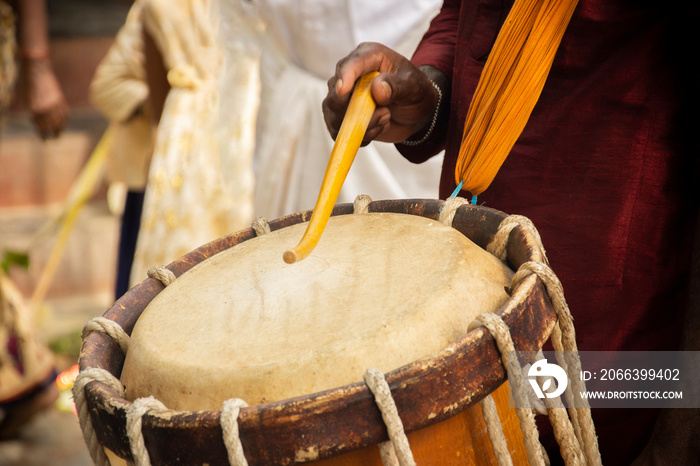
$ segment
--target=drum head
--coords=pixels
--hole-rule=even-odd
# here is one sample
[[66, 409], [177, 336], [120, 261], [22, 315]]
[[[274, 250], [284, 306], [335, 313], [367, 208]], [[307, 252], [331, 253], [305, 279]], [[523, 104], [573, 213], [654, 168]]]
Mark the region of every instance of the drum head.
[[241, 243], [215, 255], [187, 271], [153, 299], [135, 325], [122, 374], [128, 399], [153, 395], [173, 410], [217, 410], [228, 398], [242, 398], [252, 405], [304, 395], [360, 381], [368, 366], [387, 372], [430, 355], [465, 335], [470, 322], [480, 313], [497, 311], [509, 297], [503, 289], [510, 284], [512, 271], [456, 230], [434, 220], [418, 216], [388, 213], [373, 213], [332, 217], [319, 244], [309, 258], [291, 265], [283, 262], [281, 252], [297, 243], [307, 224], [297, 224]]

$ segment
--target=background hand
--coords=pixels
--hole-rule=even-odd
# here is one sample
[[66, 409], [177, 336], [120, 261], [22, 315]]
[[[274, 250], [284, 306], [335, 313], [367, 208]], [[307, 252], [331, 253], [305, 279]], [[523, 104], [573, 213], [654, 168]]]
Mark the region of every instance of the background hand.
[[64, 95], [54, 73], [49, 60], [43, 59], [27, 60], [25, 69], [26, 75], [26, 100], [38, 134], [44, 139], [48, 139], [58, 137], [66, 124], [68, 107], [65, 100]]

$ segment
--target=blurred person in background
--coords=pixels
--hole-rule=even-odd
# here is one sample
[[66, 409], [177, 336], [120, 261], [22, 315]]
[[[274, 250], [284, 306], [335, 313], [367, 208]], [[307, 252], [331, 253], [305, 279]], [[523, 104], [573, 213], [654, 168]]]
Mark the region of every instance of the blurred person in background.
[[127, 189], [122, 211], [117, 274], [115, 288], [115, 297], [121, 297], [129, 288], [129, 279], [139, 228], [144, 195], [156, 126], [151, 115], [149, 104], [149, 91], [146, 79], [143, 32], [141, 18], [142, 2], [137, 0], [130, 9], [125, 22], [118, 32], [112, 45], [97, 67], [90, 86], [90, 102], [109, 120], [109, 152], [107, 158], [107, 180], [110, 184], [119, 183]]
[[18, 74], [16, 64], [19, 57], [21, 64], [21, 74], [22, 82], [20, 87], [23, 91], [23, 98], [31, 114], [37, 133], [44, 139], [57, 137], [65, 126], [68, 108], [61, 88], [55, 76], [51, 61], [48, 37], [46, 6], [43, 0], [16, 0], [12, 2], [0, 1], [0, 12], [2, 23], [0, 27], [0, 105], [2, 119], [12, 99]]
[[98, 68], [91, 86], [91, 100], [109, 119], [113, 130], [110, 164], [112, 179], [126, 182], [130, 190], [123, 218], [117, 289], [117, 298], [147, 277], [148, 268], [168, 263], [209, 241], [249, 226], [252, 220], [253, 178], [252, 157], [259, 93], [257, 38], [260, 32], [260, 23], [235, 1], [137, 0], [111, 49]]
[[[67, 105], [61, 88], [52, 68], [48, 37], [46, 6], [43, 0], [18, 0], [11, 3], [0, 1], [0, 118], [4, 124], [5, 113], [12, 100], [17, 79], [21, 79], [20, 88], [38, 134], [43, 139], [58, 137], [65, 125], [67, 116]], [[6, 270], [0, 270], [0, 439], [13, 438], [34, 415], [52, 406], [59, 395], [54, 382], [56, 375], [53, 357], [50, 351], [36, 336], [33, 323], [33, 314], [19, 291], [6, 275]], [[17, 61], [19, 57], [22, 72], [18, 73]]]

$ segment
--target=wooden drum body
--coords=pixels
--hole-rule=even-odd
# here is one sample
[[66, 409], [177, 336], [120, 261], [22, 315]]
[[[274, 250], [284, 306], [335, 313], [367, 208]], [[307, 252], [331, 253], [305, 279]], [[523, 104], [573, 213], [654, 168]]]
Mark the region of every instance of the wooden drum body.
[[[376, 444], [387, 440], [387, 431], [371, 392], [352, 365], [355, 348], [338, 361], [317, 358], [307, 364], [302, 356], [292, 356], [282, 362], [292, 373], [275, 380], [275, 366], [264, 377], [269, 382], [265, 392], [257, 396], [254, 389], [245, 391], [247, 374], [243, 368], [226, 380], [227, 354], [211, 357], [211, 361], [177, 361], [183, 365], [211, 373], [202, 379], [200, 389], [194, 380], [178, 385], [179, 373], [158, 372], [158, 362], [147, 362], [153, 350], [148, 339], [137, 344], [132, 341], [126, 360], [118, 345], [106, 335], [93, 331], [85, 340], [80, 362], [81, 370], [90, 367], [103, 368], [124, 381], [129, 399], [153, 395], [172, 410], [167, 415], [147, 413], [142, 420], [143, 435], [152, 464], [229, 464], [222, 436], [220, 402], [230, 397], [240, 397], [254, 405], [241, 410], [238, 419], [241, 442], [249, 465], [289, 464], [320, 459], [335, 464], [381, 464]], [[446, 337], [427, 328], [417, 328], [415, 338], [437, 346], [425, 354], [409, 354], [409, 364], [378, 357], [377, 366], [385, 374], [417, 464], [495, 464], [477, 401], [494, 392], [513, 458], [525, 457], [515, 414], [508, 408], [505, 375], [495, 343], [482, 327]], [[539, 278], [529, 275], [496, 309], [511, 331], [516, 349], [524, 351], [538, 350], [545, 343], [557, 318]], [[84, 391], [95, 431], [101, 444], [125, 459], [133, 460], [126, 432], [126, 411], [132, 402], [119, 396], [100, 382], [88, 382]], [[147, 321], [158, 302], [165, 311], [178, 303], [163, 292], [163, 284], [150, 278], [118, 300], [103, 316], [118, 323], [128, 334], [153, 332], [157, 325]], [[492, 241], [505, 214], [482, 207], [464, 205], [458, 209], [451, 226], [483, 249]], [[251, 228], [203, 246], [167, 266], [177, 276], [193, 276], [201, 272], [200, 262], [215, 263], [236, 246], [257, 236]], [[370, 213], [414, 215], [437, 222], [443, 201], [376, 201], [369, 204]], [[511, 233], [507, 248], [507, 264], [514, 270], [526, 261], [541, 260], [536, 244], [525, 230], [517, 227]], [[203, 315], [173, 324], [191, 329], [195, 346], [222, 345], [195, 331], [196, 319], [208, 317]], [[309, 219], [308, 211], [269, 222], [271, 231], [286, 229]], [[252, 331], [243, 346], [254, 346], [256, 327], [242, 322], [223, 329], [223, 334]], [[199, 395], [208, 388], [210, 378], [221, 378], [223, 387], [239, 387], [242, 392]], [[470, 297], [437, 295], [429, 299], [439, 308], [458, 306]], [[379, 278], [364, 283], [359, 279], [351, 280], [358, 293], [375, 282], [389, 287], [393, 277], [382, 269]], [[144, 374], [152, 375], [181, 396], [172, 397], [151, 386]], [[301, 320], [299, 329], [285, 327], [280, 331], [289, 346], [296, 345], [289, 335], [295, 335], [307, 325]], [[247, 271], [255, 266], [242, 264], [238, 280], [240, 287], [255, 287], [255, 280], [244, 286]], [[353, 205], [337, 205], [333, 216], [352, 214]], [[312, 373], [329, 374], [334, 363], [341, 366], [340, 375], [317, 377]], [[220, 288], [230, 281], [228, 276], [207, 279]], [[198, 290], [184, 284], [177, 292], [190, 296]], [[401, 254], [425, 254], [415, 244]], [[356, 254], [363, 254], [363, 240], [358, 237]], [[214, 318], [215, 325], [226, 326], [220, 316]], [[411, 344], [395, 352], [411, 353]], [[275, 251], [281, 261], [284, 244]], [[330, 338], [321, 346], [333, 346], [334, 338]], [[431, 289], [429, 276], [421, 284]], [[391, 329], [379, 338], [391, 338]], [[342, 372], [353, 373], [347, 381]], [[275, 357], [284, 359], [284, 349]], [[420, 277], [420, 269], [409, 272]], [[166, 340], [165, 347], [178, 344]], [[287, 385], [285, 379], [299, 378]], [[345, 303], [338, 312], [354, 303]], [[144, 318], [133, 331], [142, 313]], [[347, 334], [356, 331], [348, 325]], [[408, 327], [423, 327], [410, 322]]]

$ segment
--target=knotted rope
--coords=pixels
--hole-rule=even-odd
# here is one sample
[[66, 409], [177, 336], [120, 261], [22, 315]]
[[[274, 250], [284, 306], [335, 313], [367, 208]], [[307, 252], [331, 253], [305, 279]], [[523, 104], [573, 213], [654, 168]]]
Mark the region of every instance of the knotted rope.
[[103, 383], [117, 393], [120, 397], [124, 397], [124, 387], [114, 375], [104, 369], [98, 368], [87, 368], [80, 372], [75, 381], [72, 391], [84, 440], [93, 461], [97, 466], [110, 466], [110, 463], [96, 435], [85, 396], [85, 388], [87, 384], [93, 381], [97, 381]]
[[[551, 336], [559, 365], [570, 375], [565, 395], [569, 408], [567, 416], [560, 398], [545, 398], [544, 401], [555, 435], [567, 464], [577, 465], [601, 463], [595, 430], [587, 400], [582, 400], [583, 407], [575, 407], [573, 394], [577, 392], [581, 393], [585, 391], [585, 384], [577, 375], [581, 373], [580, 359], [576, 356], [577, 348], [572, 316], [565, 299], [561, 283], [549, 266], [544, 262], [533, 261], [522, 264], [511, 280], [511, 289], [515, 289], [525, 278], [534, 272], [541, 279], [557, 314], [558, 319]], [[496, 314], [483, 314], [476, 319], [471, 328], [480, 324], [485, 326], [496, 340], [504, 365], [507, 370], [513, 396], [518, 406], [528, 406], [527, 395], [529, 388], [525, 385], [523, 373], [517, 362], [517, 356], [511, 359], [506, 355], [514, 349], [508, 328]], [[511, 231], [518, 225], [524, 228], [534, 239], [545, 262], [546, 256], [539, 234], [530, 220], [525, 217], [513, 215], [508, 217], [502, 221], [494, 238], [486, 249], [504, 262], [506, 260], [507, 246]], [[533, 432], [537, 432], [534, 423], [534, 414], [531, 409], [516, 408], [531, 464], [539, 464], [540, 459], [547, 461], [543, 448], [537, 439], [537, 449], [541, 454], [534, 459], [535, 445]], [[492, 439], [493, 444], [499, 444], [501, 441], [496, 434]], [[482, 407], [486, 419], [493, 415]], [[487, 427], [491, 421], [487, 419]]]
[[271, 232], [271, 230], [267, 220], [263, 217], [258, 217], [254, 219], [251, 225], [252, 229], [256, 232], [256, 236], [262, 236]]
[[600, 456], [595, 428], [587, 400], [583, 398], [578, 401], [579, 407], [575, 407], [574, 398], [574, 393], [582, 393], [586, 391], [585, 382], [577, 375], [581, 373], [580, 360], [577, 356], [578, 349], [577, 347], [573, 319], [565, 299], [562, 285], [555, 273], [546, 264], [539, 262], [527, 262], [521, 265], [511, 281], [513, 289], [527, 276], [534, 272], [541, 279], [547, 291], [558, 318], [551, 340], [556, 353], [559, 365], [563, 367], [566, 372], [573, 375], [569, 377], [570, 383], [565, 392], [570, 414], [577, 436], [584, 450], [585, 456], [590, 464], [603, 464]]
[[462, 206], [469, 203], [466, 199], [459, 197], [449, 197], [445, 202], [440, 212], [439, 217], [439, 221], [448, 226], [452, 226], [453, 221], [456, 214], [457, 209]]
[[[100, 381], [109, 387], [121, 397], [125, 397], [124, 388], [119, 380], [111, 373], [103, 369], [94, 367], [82, 370], [77, 377], [72, 390], [84, 439], [93, 460], [98, 466], [106, 466], [110, 465], [103, 448], [99, 442], [89, 412], [85, 395], [85, 386], [92, 381]], [[137, 465], [151, 465], [140, 430], [141, 424], [141, 416], [149, 409], [161, 411], [167, 409], [159, 401], [152, 399], [138, 399], [127, 410], [127, 429], [132, 451]], [[127, 353], [130, 341], [130, 337], [118, 323], [103, 317], [97, 317], [90, 320], [84, 327], [82, 331], [82, 339], [86, 338], [90, 332], [97, 331], [107, 334], [117, 343], [123, 353]], [[157, 279], [166, 286], [172, 283], [176, 278], [173, 272], [161, 266], [154, 266], [148, 272], [148, 276]], [[135, 429], [134, 425], [138, 425], [138, 435]]]
[[408, 440], [405, 433], [404, 428], [394, 401], [391, 395], [391, 391], [383, 373], [375, 368], [369, 368], [364, 375], [364, 379], [370, 390], [373, 394], [387, 429], [390, 440], [380, 445], [380, 452], [384, 466], [392, 466], [397, 464], [401, 466], [415, 466], [415, 464]]
[[507, 246], [511, 231], [517, 226], [523, 227], [535, 240], [537, 246], [541, 252], [542, 256], [546, 258], [546, 253], [539, 233], [529, 218], [519, 215], [510, 215], [503, 220], [500, 224], [497, 232], [492, 241], [487, 245], [486, 250], [498, 258], [505, 263], [507, 252]]
[[[93, 367], [82, 370], [78, 375], [74, 383], [72, 390], [84, 439], [94, 463], [99, 466], [109, 466], [110, 464], [97, 437], [89, 412], [84, 391], [87, 384], [92, 381], [97, 381], [106, 385], [116, 392], [122, 399], [125, 395], [124, 388], [119, 380], [107, 370], [100, 368]], [[86, 338], [90, 332], [97, 331], [107, 334], [117, 343], [124, 354], [127, 352], [130, 338], [119, 324], [103, 317], [96, 317], [87, 322], [82, 331], [82, 339]]]
[[369, 195], [361, 194], [355, 197], [353, 205], [353, 214], [363, 214], [369, 212], [369, 204], [373, 201]]
[[497, 410], [496, 404], [491, 393], [484, 398], [479, 403], [482, 410], [482, 415], [485, 421], [487, 428], [487, 432], [491, 441], [494, 454], [499, 466], [512, 466], [513, 462], [509, 452], [507, 443]]
[[86, 323], [82, 331], [82, 339], [85, 339], [90, 332], [97, 331], [104, 333], [111, 337], [119, 346], [123, 353], [126, 355], [130, 341], [130, 337], [119, 324], [109, 319], [102, 317], [95, 317]]
[[[511, 358], [510, 355], [514, 355], [515, 347], [508, 328], [498, 315], [490, 313], [478, 315], [469, 327], [470, 330], [482, 325], [487, 328], [495, 340], [501, 355], [502, 362], [507, 372], [510, 385], [516, 408], [515, 408], [520, 424], [530, 466], [543, 466], [548, 462], [545, 458], [544, 449], [539, 441], [539, 435], [532, 409], [526, 408], [528, 398], [525, 388], [525, 381], [516, 357]], [[491, 439], [493, 443], [498, 444], [499, 439]]]
[[223, 433], [224, 442], [227, 450], [229, 462], [233, 466], [248, 466], [242, 446], [239, 434], [238, 422], [238, 418], [241, 408], [249, 406], [245, 401], [237, 398], [233, 398], [224, 402], [221, 414], [220, 421]]
[[172, 271], [163, 266], [153, 266], [148, 270], [147, 274], [149, 278], [154, 278], [160, 281], [166, 287], [175, 281], [176, 277]]
[[150, 458], [146, 448], [142, 430], [142, 418], [147, 412], [152, 411], [159, 413], [163, 413], [169, 411], [165, 405], [152, 396], [145, 398], [138, 398], [127, 408], [126, 417], [126, 429], [134, 462], [136, 466], [151, 466]]

